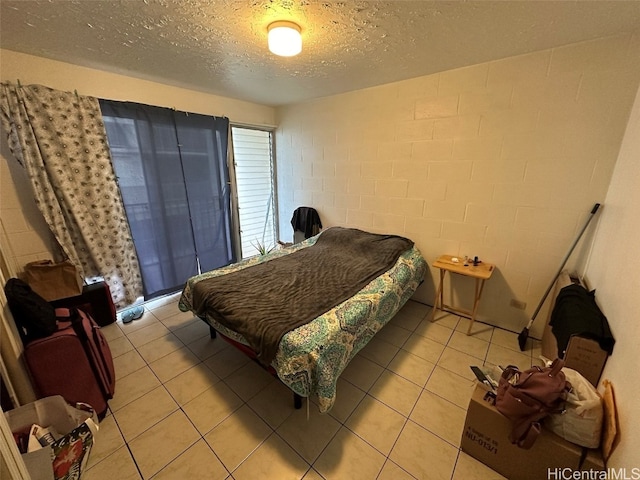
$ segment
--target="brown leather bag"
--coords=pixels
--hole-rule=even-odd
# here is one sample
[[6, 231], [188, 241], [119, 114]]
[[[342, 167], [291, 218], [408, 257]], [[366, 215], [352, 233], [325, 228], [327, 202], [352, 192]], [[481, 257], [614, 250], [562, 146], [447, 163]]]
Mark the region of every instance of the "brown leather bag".
[[557, 358], [549, 368], [534, 367], [521, 373], [515, 366], [506, 367], [499, 381], [496, 400], [496, 409], [512, 421], [512, 430], [509, 437], [511, 442], [521, 448], [528, 449], [533, 445], [541, 429], [540, 421], [551, 413], [561, 412], [569, 390], [572, 386], [567, 382], [563, 372], [564, 360]]

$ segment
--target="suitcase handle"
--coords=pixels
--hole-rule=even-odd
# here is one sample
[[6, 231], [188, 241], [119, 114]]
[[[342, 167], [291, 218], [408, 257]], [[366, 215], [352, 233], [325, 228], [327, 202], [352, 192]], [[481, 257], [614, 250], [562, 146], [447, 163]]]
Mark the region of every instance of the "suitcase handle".
[[76, 308], [55, 308], [55, 314], [57, 321], [62, 321], [73, 322], [73, 320], [79, 318], [80, 316]]
[[71, 312], [69, 308], [56, 308], [55, 310], [55, 314], [56, 318], [66, 318], [71, 317]]

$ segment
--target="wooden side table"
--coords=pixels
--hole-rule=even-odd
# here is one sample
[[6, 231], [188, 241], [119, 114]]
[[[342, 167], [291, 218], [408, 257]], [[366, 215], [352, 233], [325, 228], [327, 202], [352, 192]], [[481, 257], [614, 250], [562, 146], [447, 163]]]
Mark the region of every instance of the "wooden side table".
[[[449, 255], [442, 255], [431, 265], [440, 270], [440, 278], [430, 319], [433, 323], [435, 316], [436, 309], [469, 316], [471, 321], [467, 333], [469, 335], [473, 326], [484, 286], [486, 280], [490, 278], [495, 267], [493, 264], [482, 262], [475, 266], [470, 260], [468, 266], [465, 266], [464, 259], [453, 256]], [[467, 276], [475, 279], [475, 292], [473, 306], [471, 311], [460, 309], [444, 304], [443, 299], [443, 283], [446, 272]], [[453, 260], [457, 258], [458, 262]]]

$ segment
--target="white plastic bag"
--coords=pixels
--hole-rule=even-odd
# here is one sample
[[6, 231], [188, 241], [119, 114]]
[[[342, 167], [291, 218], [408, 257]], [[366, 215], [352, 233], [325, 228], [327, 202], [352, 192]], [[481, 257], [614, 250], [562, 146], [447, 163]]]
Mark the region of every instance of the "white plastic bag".
[[602, 400], [595, 387], [576, 371], [565, 367], [563, 371], [567, 381], [571, 383], [573, 389], [569, 393], [563, 413], [549, 415], [544, 422], [544, 426], [568, 441], [589, 448], [598, 448], [600, 444], [603, 419], [603, 409]]
[[93, 442], [98, 430], [98, 421], [97, 416], [89, 406], [84, 404], [70, 405], [60, 396], [53, 396], [40, 399], [7, 412], [5, 416], [12, 431], [19, 436], [23, 433], [30, 434], [33, 423], [57, 431], [60, 438], [54, 438], [54, 444], [30, 451], [21, 455], [32, 480], [53, 480], [57, 478], [78, 478], [86, 465]]

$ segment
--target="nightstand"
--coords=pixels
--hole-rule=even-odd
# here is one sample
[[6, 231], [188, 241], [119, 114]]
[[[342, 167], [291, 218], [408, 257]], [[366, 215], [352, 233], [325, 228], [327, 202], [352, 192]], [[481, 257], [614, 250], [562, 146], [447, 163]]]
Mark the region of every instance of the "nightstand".
[[[433, 323], [435, 316], [436, 310], [447, 311], [468, 316], [471, 321], [467, 333], [468, 336], [471, 331], [477, 312], [485, 282], [490, 278], [496, 265], [484, 262], [481, 262], [474, 266], [471, 259], [466, 267], [464, 259], [449, 255], [442, 255], [431, 265], [440, 270], [440, 278], [430, 319]], [[446, 272], [470, 277], [475, 279], [475, 292], [473, 306], [471, 311], [457, 308], [444, 304], [443, 299], [443, 285]]]

